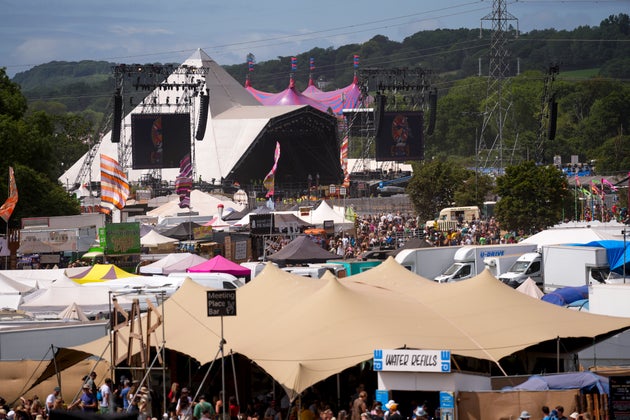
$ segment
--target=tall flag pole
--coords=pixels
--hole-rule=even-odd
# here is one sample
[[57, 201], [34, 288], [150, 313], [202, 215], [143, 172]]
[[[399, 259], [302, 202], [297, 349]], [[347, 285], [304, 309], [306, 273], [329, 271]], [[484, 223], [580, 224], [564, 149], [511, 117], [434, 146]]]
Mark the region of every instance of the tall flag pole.
[[9, 167], [9, 194], [7, 199], [4, 203], [0, 208], [0, 216], [7, 224], [7, 232], [8, 230], [8, 222], [13, 212], [18, 201], [18, 192], [14, 174], [14, 171], [12, 167]]
[[126, 175], [118, 162], [114, 159], [104, 154], [100, 154], [101, 162], [101, 212], [109, 214], [116, 208], [120, 210], [124, 208], [126, 201], [129, 196], [130, 192], [129, 186]]
[[267, 175], [263, 181], [263, 185], [268, 191], [266, 197], [268, 198], [274, 195], [275, 183], [275, 174], [280, 156], [280, 143], [276, 141], [276, 145], [274, 155], [274, 163], [270, 171]]
[[581, 187], [578, 174], [576, 172], [575, 178], [574, 199], [574, 205], [575, 221], [579, 220], [578, 217], [578, 204], [577, 206], [578, 200], [578, 191]]
[[190, 154], [187, 154], [180, 162], [180, 172], [176, 179], [175, 184], [176, 192], [179, 196], [180, 201], [179, 206], [181, 208], [190, 208], [190, 193], [193, 185], [192, 172], [192, 166], [191, 161]]
[[348, 136], [345, 136], [342, 142], [340, 149], [340, 161], [344, 176], [344, 179], [342, 185], [343, 187], [347, 188], [350, 186], [350, 182], [348, 168]]

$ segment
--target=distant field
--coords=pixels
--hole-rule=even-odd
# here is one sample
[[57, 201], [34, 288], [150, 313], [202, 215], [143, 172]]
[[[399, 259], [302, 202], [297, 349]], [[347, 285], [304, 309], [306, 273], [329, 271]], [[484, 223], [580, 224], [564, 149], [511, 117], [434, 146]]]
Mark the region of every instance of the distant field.
[[566, 72], [560, 71], [558, 78], [562, 79], [579, 80], [588, 79], [597, 76], [599, 73], [599, 68], [595, 68], [591, 69], [587, 69], [571, 71]]

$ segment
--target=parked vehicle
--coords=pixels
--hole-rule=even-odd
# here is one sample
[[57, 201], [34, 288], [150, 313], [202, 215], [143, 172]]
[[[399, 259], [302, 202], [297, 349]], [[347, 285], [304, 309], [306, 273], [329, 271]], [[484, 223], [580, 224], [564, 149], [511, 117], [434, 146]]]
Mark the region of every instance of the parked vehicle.
[[521, 257], [521, 254], [513, 254], [497, 257], [486, 257], [483, 261], [485, 268], [491, 272], [493, 276], [498, 277], [510, 269], [518, 258]]
[[515, 288], [524, 282], [528, 277], [535, 281], [537, 285], [542, 286], [543, 282], [542, 255], [538, 252], [530, 252], [521, 255], [506, 272], [500, 274], [499, 279], [504, 283]]
[[543, 274], [544, 284], [543, 291], [547, 293], [559, 288], [569, 286], [574, 287], [594, 284], [605, 283], [609, 276], [610, 272], [606, 248], [600, 247], [577, 246], [569, 245], [549, 245], [542, 248], [542, 254]]
[[498, 244], [494, 245], [474, 245], [461, 247], [454, 255], [454, 262], [441, 274], [434, 278], [437, 282], [442, 283], [465, 280], [481, 273], [485, 267], [483, 262], [485, 258], [494, 257], [501, 257], [511, 255], [520, 254], [536, 250], [536, 244]]
[[402, 250], [395, 256], [395, 260], [403, 266], [416, 274], [426, 278], [431, 279], [440, 274], [453, 263], [454, 256], [458, 250], [462, 248], [461, 246], [448, 246], [446, 247], [430, 247]]

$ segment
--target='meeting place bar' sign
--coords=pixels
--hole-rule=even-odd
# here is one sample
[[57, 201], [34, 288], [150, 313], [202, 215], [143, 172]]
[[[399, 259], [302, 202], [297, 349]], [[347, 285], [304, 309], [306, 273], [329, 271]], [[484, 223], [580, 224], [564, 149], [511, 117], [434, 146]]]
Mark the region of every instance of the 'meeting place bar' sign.
[[438, 372], [447, 373], [451, 371], [450, 350], [410, 350], [406, 349], [400, 350], [383, 350], [379, 349], [374, 351], [374, 356], [373, 363], [375, 371], [395, 371], [418, 372]]

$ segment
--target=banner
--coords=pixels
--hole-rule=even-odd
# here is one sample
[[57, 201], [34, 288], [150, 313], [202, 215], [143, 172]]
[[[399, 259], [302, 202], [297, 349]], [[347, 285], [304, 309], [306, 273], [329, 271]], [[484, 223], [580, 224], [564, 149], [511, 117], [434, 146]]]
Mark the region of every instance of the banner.
[[175, 184], [176, 192], [179, 196], [180, 201], [179, 206], [181, 208], [190, 208], [190, 192], [192, 188], [193, 184], [192, 173], [192, 167], [191, 163], [190, 154], [187, 154], [180, 162], [180, 172], [176, 179]]
[[115, 208], [120, 209], [124, 208], [125, 204], [130, 192], [126, 176], [120, 164], [114, 159], [101, 153], [101, 211], [105, 213], [109, 213]]
[[274, 163], [270, 171], [267, 175], [263, 181], [263, 185], [268, 191], [266, 195], [267, 198], [274, 195], [275, 183], [275, 174], [280, 156], [280, 143], [276, 141], [276, 145], [274, 155]]
[[348, 135], [342, 141], [340, 149], [340, 161], [344, 176], [342, 186], [347, 188], [350, 186], [350, 182], [348, 168]]
[[0, 208], [0, 216], [7, 224], [14, 210], [18, 200], [18, 193], [13, 168], [9, 166], [9, 194], [7, 199], [4, 204]]

